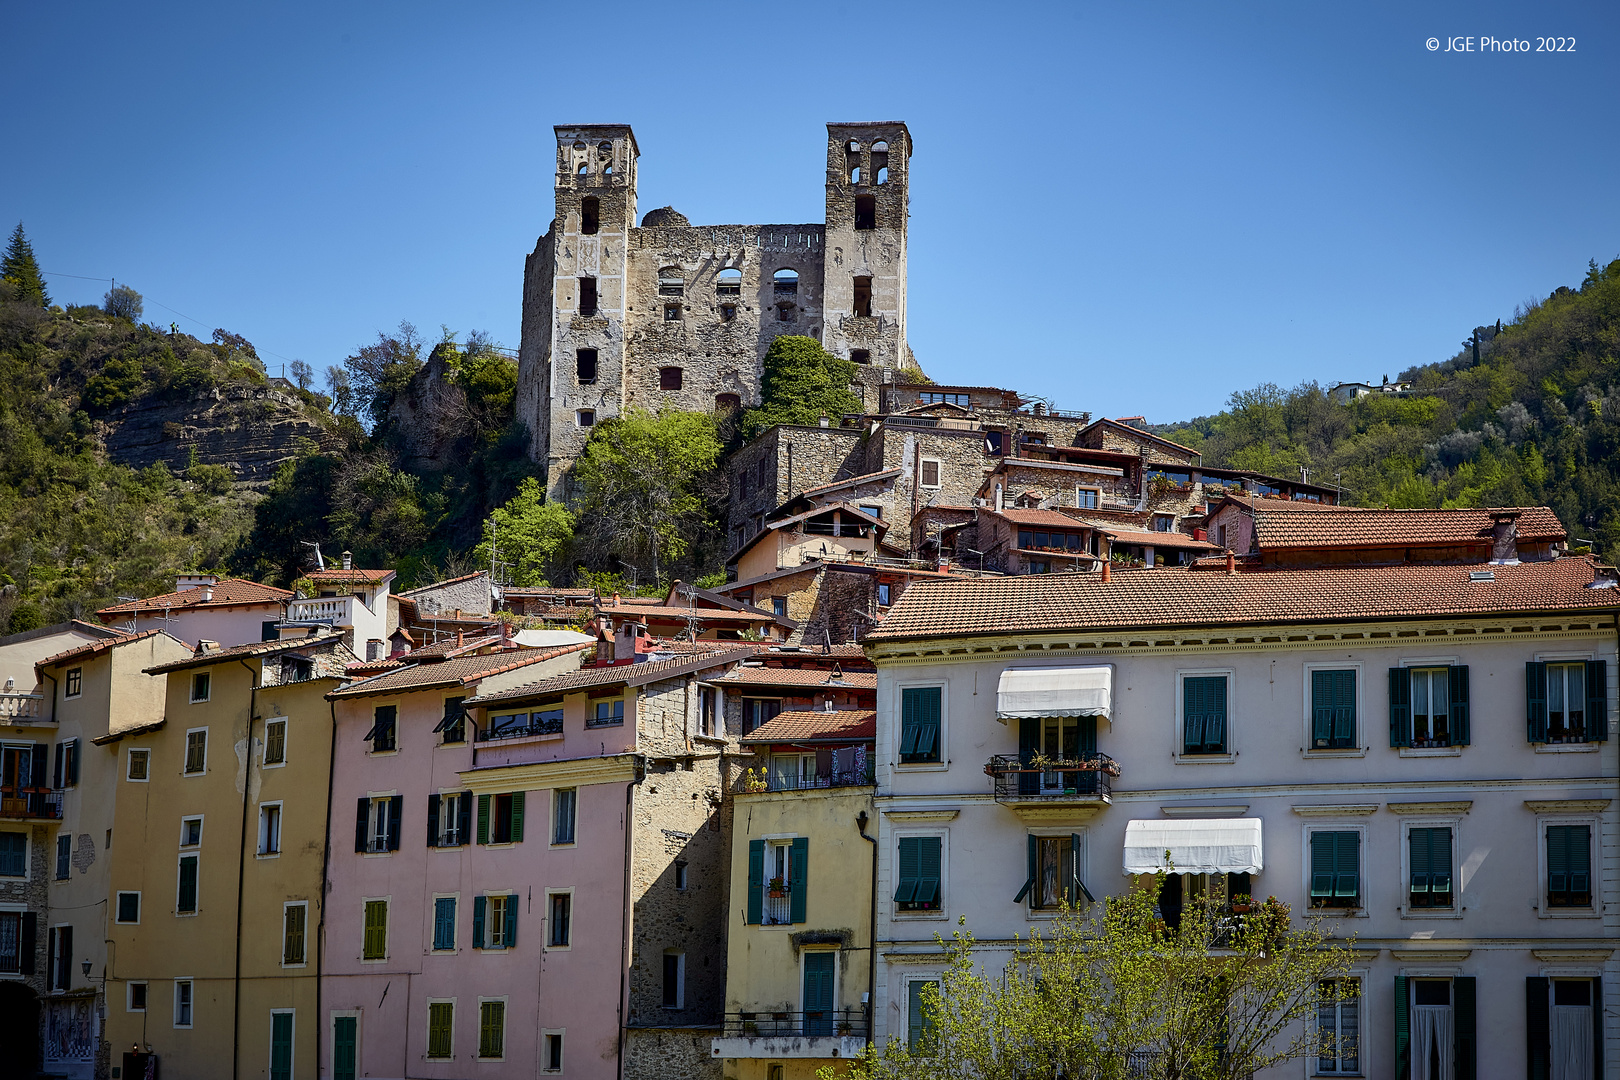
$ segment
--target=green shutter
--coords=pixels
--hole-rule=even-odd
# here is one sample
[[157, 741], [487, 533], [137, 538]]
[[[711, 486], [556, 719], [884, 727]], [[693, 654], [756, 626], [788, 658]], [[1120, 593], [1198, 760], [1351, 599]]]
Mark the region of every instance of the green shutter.
[[762, 921], [764, 875], [765, 841], [761, 840], [749, 840], [748, 870], [747, 925], [760, 925]]
[[1390, 737], [1391, 748], [1411, 746], [1411, 686], [1409, 669], [1393, 667], [1388, 670], [1388, 694]]
[[473, 947], [480, 949], [485, 947], [485, 923], [487, 898], [481, 895], [474, 897], [473, 914]]
[[1426, 894], [1431, 891], [1430, 852], [1428, 837], [1429, 829], [1411, 829], [1409, 836], [1410, 892], [1414, 894]]
[[512, 801], [510, 835], [511, 842], [515, 843], [523, 841], [523, 823], [526, 792], [520, 791], [511, 794]]
[[942, 840], [938, 837], [920, 837], [919, 842], [917, 901], [921, 903], [937, 903], [940, 895], [941, 859]]
[[902, 760], [934, 761], [939, 759], [939, 734], [942, 690], [937, 687], [907, 688], [902, 691], [901, 744]]
[[357, 1017], [349, 1016], [333, 1017], [333, 1080], [356, 1080], [357, 1072]]
[[895, 903], [908, 903], [915, 900], [918, 887], [921, 837], [901, 837], [898, 843], [898, 881], [894, 899]]
[[1359, 895], [1359, 834], [1352, 831], [1344, 831], [1336, 834], [1335, 882], [1334, 889], [1335, 899], [1345, 901], [1344, 906], [1353, 906]]
[[503, 948], [510, 949], [515, 947], [517, 934], [518, 900], [517, 895], [509, 895], [504, 906], [504, 927]]
[[1394, 991], [1394, 1024], [1396, 1068], [1395, 1075], [1396, 1080], [1409, 1080], [1411, 1075], [1410, 1058], [1410, 1034], [1408, 976], [1396, 976]]
[[1336, 856], [1335, 834], [1328, 832], [1313, 832], [1310, 837], [1311, 877], [1310, 895], [1314, 901], [1330, 901], [1334, 894], [1334, 883], [1336, 868]]
[[437, 1002], [429, 1004], [429, 1027], [427, 1057], [432, 1058], [450, 1058], [452, 1049], [453, 1004], [448, 1002]]
[[272, 1027], [269, 1076], [271, 1080], [292, 1080], [292, 1061], [293, 1015], [289, 1013], [273, 1013], [272, 1018]]
[[1448, 828], [1430, 829], [1430, 869], [1434, 891], [1438, 893], [1449, 893], [1453, 892], [1452, 867], [1452, 831]]
[[1476, 979], [1472, 977], [1458, 977], [1453, 980], [1455, 1039], [1454, 1080], [1476, 1080], [1477, 1066], [1477, 1019], [1476, 1000], [1477, 996]]
[[477, 821], [477, 844], [486, 846], [489, 842], [490, 806], [491, 795], [482, 794], [478, 796]]
[[1084, 896], [1086, 902], [1095, 902], [1095, 898], [1090, 893], [1083, 880], [1080, 873], [1080, 856], [1082, 849], [1080, 834], [1071, 834], [1070, 872], [1073, 886], [1069, 889], [1069, 900], [1072, 905], [1078, 906], [1078, 899], [1075, 895], [1075, 891]]
[[1608, 728], [1606, 660], [1586, 661], [1586, 722], [1587, 738], [1592, 741], [1606, 741]]
[[1027, 838], [1027, 876], [1022, 886], [1012, 900], [1015, 904], [1023, 901], [1031, 892], [1034, 888], [1038, 872], [1038, 838], [1030, 834]]
[[789, 879], [790, 923], [802, 923], [806, 921], [807, 905], [808, 855], [808, 837], [798, 837], [791, 840]]
[[366, 901], [364, 912], [363, 958], [368, 960], [373, 959], [384, 959], [386, 955], [387, 901]]
[[1551, 1038], [1550, 1033], [1550, 980], [1545, 977], [1526, 977], [1526, 1050], [1527, 1080], [1550, 1080]]
[[1184, 747], [1184, 752], [1195, 752], [1201, 748], [1204, 742], [1204, 724], [1202, 679], [1186, 678], [1183, 683]]
[[1471, 713], [1469, 699], [1469, 669], [1467, 665], [1454, 665], [1449, 667], [1450, 717], [1451, 746], [1468, 746], [1471, 741]]
[[179, 871], [179, 884], [177, 902], [177, 910], [181, 912], [194, 912], [198, 908], [198, 856], [186, 856], [181, 859]]
[[1320, 748], [1328, 747], [1333, 737], [1333, 697], [1332, 672], [1324, 671], [1312, 671], [1312, 734], [1313, 746]]
[[929, 980], [913, 980], [908, 985], [908, 1015], [907, 1036], [908, 1048], [916, 1052], [923, 1037], [932, 1027], [928, 1014], [924, 1007], [923, 993], [925, 986], [936, 985]]
[[1537, 661], [1526, 662], [1526, 687], [1527, 741], [1531, 743], [1545, 743], [1547, 739], [1548, 716], [1546, 663]]

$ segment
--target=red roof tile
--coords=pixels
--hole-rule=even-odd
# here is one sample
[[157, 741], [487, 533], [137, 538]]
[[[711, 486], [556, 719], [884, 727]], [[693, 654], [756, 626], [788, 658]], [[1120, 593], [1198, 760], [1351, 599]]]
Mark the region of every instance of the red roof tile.
[[194, 651], [192, 656], [182, 660], [168, 662], [144, 669], [147, 674], [160, 674], [177, 670], [293, 650], [304, 646], [338, 643], [342, 641], [342, 634], [329, 633], [265, 642], [257, 642], [204, 652]]
[[1014, 524], [1036, 527], [1076, 529], [1092, 527], [1088, 523], [1055, 510], [1047, 509], [1024, 509], [1008, 508], [1001, 511], [990, 511]]
[[732, 685], [799, 687], [825, 689], [847, 689], [876, 690], [876, 672], [844, 672], [841, 683], [834, 683], [834, 671], [815, 668], [788, 668], [739, 666], [714, 682]]
[[750, 622], [767, 623], [776, 621], [776, 616], [762, 611], [734, 611], [718, 608], [667, 606], [658, 604], [636, 605], [623, 604], [619, 606], [608, 604], [599, 609], [601, 614], [633, 618], [649, 618], [662, 621], [684, 621], [690, 614], [700, 622]]
[[768, 743], [822, 741], [851, 741], [875, 739], [875, 710], [813, 711], [789, 711], [780, 713], [741, 739], [742, 743]]
[[591, 642], [548, 649], [517, 649], [496, 653], [463, 657], [422, 664], [411, 664], [353, 684], [328, 694], [332, 698], [368, 696], [401, 693], [452, 685], [469, 686], [480, 679], [594, 647]]
[[1118, 529], [1110, 527], [1099, 530], [1110, 536], [1114, 543], [1121, 544], [1152, 546], [1156, 547], [1213, 551], [1220, 550], [1219, 545], [1202, 541], [1178, 532], [1154, 532]]
[[1494, 513], [1518, 513], [1517, 530], [1520, 542], [1560, 542], [1567, 536], [1557, 517], [1546, 507], [1508, 508], [1504, 510], [1476, 509], [1451, 509], [1385, 510], [1332, 508], [1298, 514], [1293, 503], [1282, 503], [1274, 507], [1260, 503], [1255, 508], [1256, 545], [1263, 551], [1287, 548], [1348, 548], [1476, 545], [1491, 543]]
[[167, 632], [160, 629], [153, 629], [134, 634], [122, 634], [86, 643], [39, 660], [35, 665], [36, 670], [56, 665], [67, 661], [85, 658], [102, 653], [116, 647]]
[[264, 604], [279, 604], [293, 596], [291, 591], [242, 579], [227, 579], [210, 586], [204, 586], [109, 606], [98, 611], [97, 615], [102, 618], [144, 612], [213, 606]]
[[1596, 562], [1587, 557], [1493, 566], [1494, 581], [1472, 581], [1469, 573], [1485, 567], [1461, 565], [1357, 566], [1246, 571], [1234, 574], [1177, 568], [1117, 574], [1107, 583], [1097, 574], [1038, 575], [977, 580], [919, 581], [910, 586], [866, 640], [872, 642], [943, 636], [1032, 633], [1064, 630], [1242, 626], [1276, 623], [1314, 623], [1620, 607], [1620, 590], [1590, 587], [1598, 578]]
[[694, 656], [581, 669], [508, 690], [468, 699], [465, 704], [474, 705], [550, 696], [596, 687], [620, 684], [638, 686], [733, 663], [753, 655], [756, 648], [752, 645]]
[[394, 578], [396, 571], [390, 570], [350, 568], [346, 569], [330, 568], [311, 572], [306, 575], [313, 583], [362, 583], [373, 584], [385, 582]]

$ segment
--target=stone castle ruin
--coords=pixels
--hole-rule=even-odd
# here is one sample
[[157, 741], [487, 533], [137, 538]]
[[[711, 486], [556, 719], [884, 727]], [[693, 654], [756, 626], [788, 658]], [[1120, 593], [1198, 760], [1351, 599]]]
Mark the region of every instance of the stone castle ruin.
[[862, 365], [855, 386], [870, 410], [878, 407], [878, 388], [903, 368], [915, 368], [906, 340], [906, 303], [909, 131], [902, 121], [827, 124], [826, 222], [790, 225], [694, 225], [672, 207], [651, 210], [637, 222], [637, 143], [629, 125], [558, 125], [554, 220], [526, 261], [517, 414], [531, 432], [531, 456], [546, 463], [548, 498], [563, 497], [567, 474], [596, 424], [629, 408], [731, 409], [759, 404], [763, 358], [775, 336], [790, 334], [815, 337], [832, 353]]

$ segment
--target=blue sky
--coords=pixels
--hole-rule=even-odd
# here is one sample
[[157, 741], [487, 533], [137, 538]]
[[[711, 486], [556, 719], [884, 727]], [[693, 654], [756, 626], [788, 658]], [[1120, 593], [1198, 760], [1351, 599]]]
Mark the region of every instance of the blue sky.
[[[1612, 111], [1620, 95], [1620, 9], [1611, 3], [1274, 3], [1049, 4], [737, 3], [703, 4], [6, 4], [0, 18], [12, 105], [1, 113], [0, 224], [22, 220], [46, 271], [126, 281], [147, 296], [146, 318], [203, 335], [219, 325], [249, 337], [272, 366], [299, 357], [321, 369], [404, 318], [434, 338], [441, 323], [518, 345], [523, 259], [549, 224], [553, 123], [631, 122], [640, 144], [641, 210], [671, 203], [697, 223], [821, 221], [825, 121], [904, 118], [914, 134], [909, 339], [936, 381], [1010, 385], [1067, 408], [1169, 421], [1219, 410], [1230, 391], [1264, 382], [1374, 378], [1451, 355], [1468, 331], [1620, 254], [1620, 151]], [[1527, 39], [1574, 36], [1574, 54], [1428, 51], [1427, 37]], [[47, 278], [58, 302], [98, 302], [106, 282]]]

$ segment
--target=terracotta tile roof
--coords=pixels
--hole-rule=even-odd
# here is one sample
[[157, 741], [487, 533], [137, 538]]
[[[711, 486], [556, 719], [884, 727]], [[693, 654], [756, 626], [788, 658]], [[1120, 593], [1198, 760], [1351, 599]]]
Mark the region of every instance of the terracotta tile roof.
[[1346, 548], [1477, 545], [1491, 543], [1494, 513], [1517, 512], [1517, 534], [1520, 542], [1560, 542], [1568, 535], [1550, 508], [1542, 507], [1491, 509], [1415, 510], [1330, 509], [1298, 514], [1289, 503], [1274, 507], [1261, 504], [1255, 507], [1256, 546], [1263, 550], [1290, 548]]
[[1055, 510], [1045, 509], [1022, 509], [1008, 508], [1003, 510], [989, 512], [1017, 525], [1037, 527], [1076, 529], [1089, 527], [1088, 523]]
[[866, 641], [902, 640], [922, 637], [1028, 633], [1065, 630], [1243, 626], [1274, 623], [1311, 623], [1620, 607], [1620, 590], [1590, 587], [1598, 578], [1596, 562], [1588, 557], [1493, 566], [1494, 581], [1471, 581], [1470, 571], [1484, 568], [1453, 565], [1355, 566], [1244, 571], [1235, 574], [1176, 568], [1117, 574], [1106, 584], [1098, 574], [1038, 575], [967, 581], [919, 581], [910, 586]]
[[348, 675], [359, 677], [372, 675], [406, 666], [405, 661], [390, 659], [389, 660], [367, 661], [358, 661], [346, 665], [345, 670]]
[[376, 584], [391, 580], [395, 577], [395, 571], [391, 570], [353, 568], [349, 569], [335, 568], [310, 572], [306, 575], [313, 583], [359, 583]]
[[404, 596], [413, 596], [418, 593], [487, 576], [489, 571], [478, 571], [470, 574], [434, 582], [403, 591], [397, 595]]
[[104, 619], [109, 616], [197, 607], [260, 604], [278, 604], [293, 597], [291, 591], [242, 579], [226, 579], [211, 586], [204, 586], [114, 605], [98, 610], [96, 614]]
[[855, 659], [865, 661], [865, 652], [858, 643], [843, 643], [831, 646], [830, 650], [824, 651], [822, 647], [814, 645], [805, 645], [796, 649], [774, 646], [760, 650], [762, 657], [781, 657], [787, 659], [836, 660]]
[[587, 597], [594, 595], [595, 589], [588, 587], [562, 587], [540, 586], [532, 587], [504, 586], [503, 590], [507, 595], [527, 597], [556, 595], [554, 596]]
[[617, 685], [638, 686], [733, 663], [753, 655], [755, 649], [752, 645], [690, 657], [581, 669], [494, 694], [469, 698], [464, 704], [476, 705], [555, 695], [594, 687]]
[[876, 689], [876, 672], [844, 672], [841, 683], [834, 683], [834, 671], [813, 668], [789, 668], [740, 666], [714, 681], [730, 685], [757, 686], [809, 687], [832, 689], [842, 688], [872, 690]]
[[1236, 495], [1227, 494], [1211, 508], [1216, 510], [1222, 502], [1229, 502], [1256, 510], [1300, 511], [1361, 511], [1369, 508], [1342, 506], [1308, 500], [1294, 500], [1250, 494]]
[[1200, 456], [1202, 452], [1164, 438], [1147, 431], [1119, 421], [1106, 418], [1099, 418], [1082, 430], [1082, 434], [1094, 427], [1105, 424], [1129, 432], [1135, 436], [1163, 444], [1196, 456]]
[[881, 471], [854, 476], [849, 478], [805, 489], [801, 492], [799, 496], [807, 496], [848, 486], [858, 486], [869, 483], [873, 483], [886, 479], [896, 477], [900, 474], [901, 470], [897, 467]]
[[475, 652], [479, 649], [499, 644], [500, 640], [499, 635], [481, 635], [474, 637], [464, 637], [459, 645], [454, 637], [417, 648], [406, 654], [411, 662], [436, 661]]
[[741, 739], [742, 743], [775, 743], [786, 742], [875, 740], [876, 710], [815, 711], [789, 711], [780, 713]]
[[153, 629], [134, 634], [121, 634], [86, 643], [44, 658], [35, 663], [36, 671], [48, 667], [72, 660], [87, 658], [119, 646], [152, 637], [167, 632], [160, 629]]
[[1213, 551], [1220, 550], [1219, 545], [1199, 540], [1178, 532], [1156, 532], [1129, 530], [1110, 527], [1100, 530], [1117, 544], [1150, 545], [1157, 547]]
[[423, 664], [411, 664], [353, 684], [328, 694], [331, 698], [369, 696], [403, 693], [443, 686], [469, 686], [480, 679], [591, 648], [591, 642], [548, 649], [517, 649], [498, 653], [463, 657]]
[[669, 606], [659, 604], [633, 605], [622, 604], [618, 606], [607, 604], [599, 609], [601, 614], [634, 618], [650, 618], [662, 621], [684, 621], [690, 614], [701, 622], [727, 622], [768, 623], [776, 621], [776, 617], [769, 613], [757, 611], [732, 611], [716, 608]]
[[287, 651], [306, 646], [340, 642], [343, 636], [337, 632], [266, 642], [258, 642], [204, 652], [194, 651], [193, 656], [144, 669], [146, 674], [160, 674], [177, 670]]

